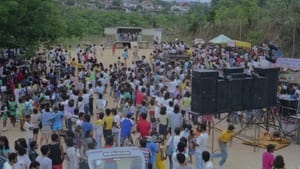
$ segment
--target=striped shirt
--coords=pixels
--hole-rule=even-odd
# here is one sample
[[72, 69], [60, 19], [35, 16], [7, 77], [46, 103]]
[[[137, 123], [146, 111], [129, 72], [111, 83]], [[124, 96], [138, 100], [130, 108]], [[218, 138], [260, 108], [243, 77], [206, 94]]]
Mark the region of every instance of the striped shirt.
[[148, 164], [149, 160], [151, 156], [151, 153], [149, 149], [147, 148], [140, 148], [140, 149], [143, 153], [144, 155], [146, 167]]

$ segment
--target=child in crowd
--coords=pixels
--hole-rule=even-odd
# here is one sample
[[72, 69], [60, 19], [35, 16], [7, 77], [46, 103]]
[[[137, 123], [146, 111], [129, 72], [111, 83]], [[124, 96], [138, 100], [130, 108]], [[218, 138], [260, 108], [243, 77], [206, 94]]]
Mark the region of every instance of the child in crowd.
[[203, 151], [202, 153], [202, 157], [204, 164], [203, 169], [214, 169], [214, 165], [213, 164], [210, 160], [210, 153], [207, 151]]
[[263, 153], [262, 158], [262, 169], [272, 169], [274, 160], [275, 158], [273, 153], [274, 153], [275, 146], [273, 144], [269, 144], [268, 146], [267, 144], [267, 151]]

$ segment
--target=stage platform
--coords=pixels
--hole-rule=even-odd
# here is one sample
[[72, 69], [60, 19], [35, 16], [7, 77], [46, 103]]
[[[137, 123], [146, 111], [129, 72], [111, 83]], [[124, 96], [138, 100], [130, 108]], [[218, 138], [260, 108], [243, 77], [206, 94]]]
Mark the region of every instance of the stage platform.
[[265, 148], [265, 150], [268, 144], [272, 144], [275, 145], [275, 150], [277, 150], [287, 147], [290, 143], [291, 142], [286, 139], [282, 138], [272, 138], [270, 135], [266, 134], [262, 134], [262, 136], [255, 142], [254, 140], [250, 141], [244, 141], [243, 144], [252, 146], [256, 146], [261, 148]]

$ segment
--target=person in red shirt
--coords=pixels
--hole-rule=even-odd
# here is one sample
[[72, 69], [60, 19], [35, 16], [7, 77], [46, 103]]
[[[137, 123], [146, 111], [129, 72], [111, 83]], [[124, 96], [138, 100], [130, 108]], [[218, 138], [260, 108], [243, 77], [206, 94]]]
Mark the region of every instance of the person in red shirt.
[[113, 44], [112, 47], [112, 52], [113, 56], [115, 56], [116, 48], [116, 44]]
[[141, 106], [143, 99], [144, 101], [144, 96], [145, 88], [142, 88], [140, 92], [137, 88], [136, 97], [136, 106]]
[[136, 88], [136, 95], [135, 99], [136, 97], [135, 101], [137, 109], [136, 117], [136, 121], [137, 121], [139, 116], [141, 105], [142, 107], [142, 103], [145, 97], [144, 95], [145, 91], [145, 88], [142, 88], [140, 92], [140, 90], [138, 90], [138, 85]]
[[137, 132], [139, 132], [141, 137], [144, 138], [145, 138], [145, 137], [150, 135], [151, 124], [150, 122], [146, 120], [147, 116], [147, 114], [146, 113], [142, 113], [141, 116], [141, 120], [139, 120], [139, 122], [137, 124]]

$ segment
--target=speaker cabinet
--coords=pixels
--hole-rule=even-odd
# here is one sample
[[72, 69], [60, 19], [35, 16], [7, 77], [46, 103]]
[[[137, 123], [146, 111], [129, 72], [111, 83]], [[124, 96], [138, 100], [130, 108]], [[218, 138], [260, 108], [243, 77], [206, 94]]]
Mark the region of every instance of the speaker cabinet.
[[243, 110], [248, 110], [252, 109], [253, 105], [253, 101], [254, 97], [253, 93], [254, 87], [254, 78], [252, 77], [248, 77], [244, 79], [243, 82], [242, 99], [242, 104]]
[[217, 112], [216, 100], [217, 94], [217, 84], [218, 72], [216, 71], [204, 70], [200, 70], [198, 71], [193, 71], [192, 74], [192, 95], [191, 110], [198, 113], [203, 114], [212, 114]]
[[264, 77], [256, 77], [255, 79], [254, 77], [253, 88], [253, 102], [252, 109], [254, 109], [263, 108], [267, 106], [267, 102], [268, 94], [266, 90], [267, 86], [267, 81], [268, 79]]
[[223, 73], [224, 77], [231, 74], [239, 74], [244, 73], [244, 69], [242, 68], [238, 68], [234, 67], [232, 68], [225, 68], [223, 69]]
[[229, 81], [223, 79], [219, 79], [218, 81], [217, 90], [217, 111], [220, 113], [229, 112], [231, 111], [230, 100], [229, 98], [230, 94], [230, 85]]
[[264, 77], [268, 80], [264, 83], [266, 83], [265, 90], [264, 92], [266, 93], [266, 103], [265, 107], [275, 106], [277, 103], [277, 92], [279, 80], [279, 68], [254, 68], [255, 73], [259, 74], [259, 75]]

